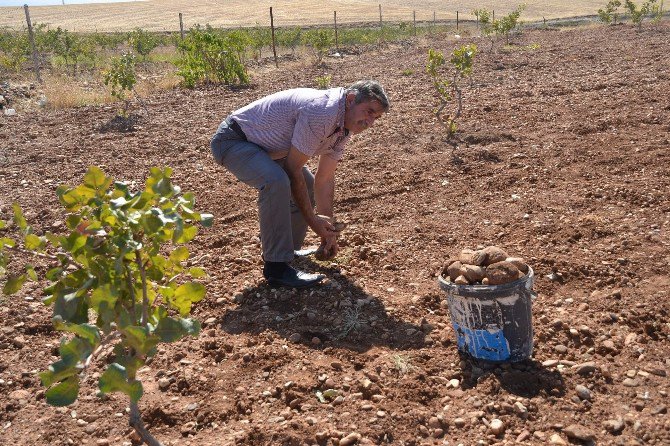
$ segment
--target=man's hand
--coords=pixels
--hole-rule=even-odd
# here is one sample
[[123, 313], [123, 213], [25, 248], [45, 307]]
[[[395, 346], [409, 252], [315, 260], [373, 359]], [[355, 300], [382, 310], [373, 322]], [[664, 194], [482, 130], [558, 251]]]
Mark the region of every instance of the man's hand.
[[333, 258], [337, 255], [339, 248], [337, 241], [337, 238], [340, 232], [346, 225], [343, 223], [336, 222], [328, 216], [318, 215], [317, 218], [327, 221], [329, 227], [326, 234], [326, 237], [321, 237], [321, 244], [315, 255], [318, 260], [328, 260]]

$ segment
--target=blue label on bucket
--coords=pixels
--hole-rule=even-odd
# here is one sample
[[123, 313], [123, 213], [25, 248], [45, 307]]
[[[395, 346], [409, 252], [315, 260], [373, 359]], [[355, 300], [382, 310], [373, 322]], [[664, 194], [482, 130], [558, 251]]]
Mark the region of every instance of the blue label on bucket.
[[466, 352], [476, 358], [492, 361], [507, 361], [510, 357], [510, 352], [508, 343], [501, 329], [495, 330], [481, 330], [471, 329], [454, 323], [454, 328], [457, 334], [457, 343], [459, 350]]

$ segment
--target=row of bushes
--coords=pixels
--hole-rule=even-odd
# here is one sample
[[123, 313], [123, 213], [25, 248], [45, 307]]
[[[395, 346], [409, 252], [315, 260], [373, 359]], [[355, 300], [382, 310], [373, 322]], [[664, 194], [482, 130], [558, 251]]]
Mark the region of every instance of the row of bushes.
[[[194, 26], [182, 40], [179, 33], [153, 33], [139, 29], [123, 33], [75, 33], [61, 28], [49, 29], [45, 24], [38, 24], [34, 26], [35, 45], [40, 58], [40, 66], [76, 75], [80, 70], [93, 70], [110, 64], [109, 58], [131, 50], [143, 62], [165, 60], [181, 67], [192, 64], [193, 58], [192, 50], [204, 51], [202, 58], [211, 60], [207, 63], [231, 65], [234, 56], [237, 64], [244, 65], [250, 59], [258, 60], [263, 56], [262, 51], [272, 45], [271, 29], [264, 27], [243, 28], [231, 30], [215, 29], [209, 26]], [[333, 29], [318, 28], [304, 29], [295, 27], [275, 29], [275, 39], [278, 46], [294, 53], [298, 47], [310, 47], [319, 63], [335, 43], [335, 33]], [[418, 31], [406, 23], [381, 27], [355, 28], [342, 28], [338, 30], [338, 43], [345, 46], [370, 44], [382, 41], [396, 41], [405, 39]], [[32, 49], [26, 32], [18, 33], [0, 30], [0, 70], [17, 73], [24, 69], [31, 60]], [[186, 83], [190, 83], [193, 70], [180, 70], [187, 75]], [[167, 49], [160, 57], [153, 51], [160, 46]], [[418, 28], [419, 33], [427, 32], [428, 28]]]

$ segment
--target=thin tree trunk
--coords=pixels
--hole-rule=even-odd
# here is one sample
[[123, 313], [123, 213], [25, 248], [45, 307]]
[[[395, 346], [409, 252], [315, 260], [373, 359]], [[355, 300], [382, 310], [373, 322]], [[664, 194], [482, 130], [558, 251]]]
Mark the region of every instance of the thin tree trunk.
[[156, 439], [145, 427], [140, 415], [139, 408], [136, 402], [130, 401], [130, 416], [129, 423], [131, 427], [133, 427], [143, 441], [149, 446], [163, 446], [161, 442]]

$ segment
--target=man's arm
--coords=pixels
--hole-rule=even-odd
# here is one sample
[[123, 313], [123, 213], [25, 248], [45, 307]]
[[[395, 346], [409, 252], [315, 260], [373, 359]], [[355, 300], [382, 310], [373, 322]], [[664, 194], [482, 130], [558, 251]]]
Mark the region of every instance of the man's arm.
[[[285, 169], [289, 177], [291, 185], [291, 190], [294, 202], [299, 209], [309, 227], [325, 241], [336, 238], [336, 234], [331, 223], [324, 219], [317, 217], [311, 205], [307, 188], [302, 170], [309, 157], [292, 146], [289, 151], [285, 165]], [[332, 198], [331, 200], [331, 214], [332, 216]]]
[[318, 168], [315, 177], [315, 186], [314, 190], [315, 196], [317, 213], [320, 215], [325, 215], [332, 218], [334, 214], [333, 208], [335, 183], [335, 172], [337, 167], [338, 161], [325, 155], [320, 157]]

